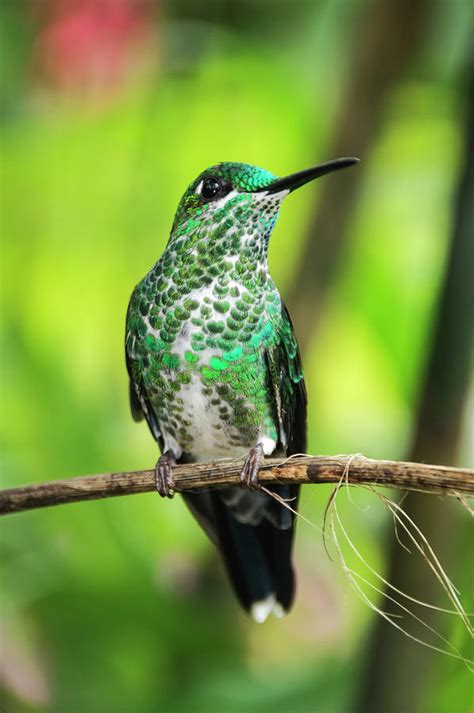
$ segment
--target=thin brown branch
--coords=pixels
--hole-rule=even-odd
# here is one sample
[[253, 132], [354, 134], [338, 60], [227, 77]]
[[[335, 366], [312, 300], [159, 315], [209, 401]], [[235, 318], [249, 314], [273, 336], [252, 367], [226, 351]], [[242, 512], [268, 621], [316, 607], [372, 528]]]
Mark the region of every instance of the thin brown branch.
[[[351, 485], [369, 484], [400, 489], [457, 496], [474, 495], [474, 470], [405, 462], [371, 460], [358, 455], [319, 457], [303, 456], [286, 459], [268, 459], [262, 467], [259, 478], [261, 483], [297, 483], [302, 484], [337, 483], [343, 478]], [[9, 489], [0, 491], [0, 515], [49, 506], [88, 500], [155, 491], [154, 469], [140, 471], [84, 476]], [[207, 464], [178, 465], [174, 470], [176, 491], [186, 491], [238, 484], [242, 462], [233, 460]]]

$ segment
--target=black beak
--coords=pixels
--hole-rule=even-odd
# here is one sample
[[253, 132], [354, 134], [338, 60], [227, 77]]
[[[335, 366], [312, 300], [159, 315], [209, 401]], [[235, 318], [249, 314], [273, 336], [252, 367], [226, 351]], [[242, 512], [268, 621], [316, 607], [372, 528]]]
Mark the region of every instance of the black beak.
[[276, 180], [265, 187], [257, 190], [261, 191], [265, 191], [269, 193], [276, 193], [285, 190], [291, 192], [312, 180], [331, 172], [351, 166], [359, 162], [358, 158], [348, 157], [350, 158], [341, 158], [326, 162], [315, 167], [304, 170]]

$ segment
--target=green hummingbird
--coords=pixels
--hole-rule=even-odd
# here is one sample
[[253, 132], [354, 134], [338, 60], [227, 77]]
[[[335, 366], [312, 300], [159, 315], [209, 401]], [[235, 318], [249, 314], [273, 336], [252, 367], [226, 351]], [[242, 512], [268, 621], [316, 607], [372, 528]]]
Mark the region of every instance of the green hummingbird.
[[157, 489], [161, 496], [173, 496], [173, 466], [177, 463], [203, 462], [226, 457], [243, 458], [240, 486], [183, 494], [186, 503], [212, 541], [218, 546], [240, 604], [260, 623], [271, 613], [279, 617], [290, 609], [294, 595], [295, 581], [291, 558], [299, 486], [275, 485], [272, 491], [291, 504], [291, 510], [258, 488], [258, 472], [264, 456], [305, 453], [307, 400], [300, 355], [289, 313], [269, 273], [267, 259], [269, 239], [275, 225], [282, 200], [295, 189], [324, 174], [353, 165], [358, 159], [342, 158], [280, 178], [263, 169], [243, 163], [225, 162], [206, 169], [192, 182], [179, 203], [168, 242], [163, 255], [134, 290], [128, 308], [126, 324], [126, 359], [130, 382], [131, 411], [135, 420], [145, 419], [162, 453], [155, 468]]

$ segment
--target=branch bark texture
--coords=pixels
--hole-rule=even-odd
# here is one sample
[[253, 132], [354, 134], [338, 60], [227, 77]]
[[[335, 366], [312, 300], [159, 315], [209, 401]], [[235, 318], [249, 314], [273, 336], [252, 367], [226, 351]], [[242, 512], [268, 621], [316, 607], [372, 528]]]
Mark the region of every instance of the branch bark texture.
[[[274, 483], [297, 483], [301, 484], [338, 483], [342, 479], [352, 485], [373, 485], [429, 493], [459, 496], [474, 496], [474, 470], [416, 463], [379, 460], [374, 460], [358, 455], [320, 457], [302, 456], [289, 459], [267, 459], [261, 469], [259, 479], [262, 486]], [[4, 514], [81, 501], [150, 492], [155, 490], [155, 470], [142, 470], [131, 472], [121, 472], [71, 478], [4, 490], [0, 491], [0, 514]], [[222, 486], [239, 485], [242, 462], [233, 460], [202, 464], [182, 465], [176, 466], [174, 473], [177, 492], [212, 488]]]

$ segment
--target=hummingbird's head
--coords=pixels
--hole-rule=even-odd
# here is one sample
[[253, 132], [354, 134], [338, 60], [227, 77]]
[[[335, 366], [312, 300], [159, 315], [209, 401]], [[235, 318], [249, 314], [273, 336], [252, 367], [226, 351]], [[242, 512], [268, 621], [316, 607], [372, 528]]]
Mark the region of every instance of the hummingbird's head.
[[292, 191], [310, 181], [329, 172], [344, 168], [359, 161], [354, 158], [342, 158], [280, 178], [266, 170], [244, 163], [226, 162], [215, 165], [202, 172], [190, 185], [183, 196], [177, 209], [170, 240], [193, 245], [198, 240], [226, 240], [226, 253], [239, 252], [243, 241], [250, 239], [266, 252], [269, 237], [276, 221], [281, 201]]

